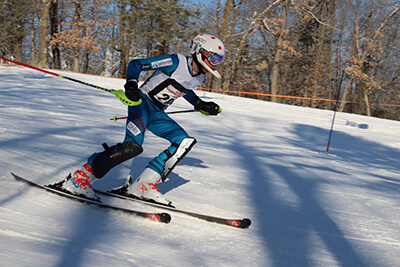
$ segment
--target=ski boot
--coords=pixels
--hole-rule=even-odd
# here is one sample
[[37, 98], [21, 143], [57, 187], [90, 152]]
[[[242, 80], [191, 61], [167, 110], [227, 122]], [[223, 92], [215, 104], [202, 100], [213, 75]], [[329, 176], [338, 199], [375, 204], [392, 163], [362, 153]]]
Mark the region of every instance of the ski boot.
[[157, 183], [161, 181], [161, 176], [155, 171], [150, 168], [146, 168], [139, 176], [133, 184], [131, 184], [132, 178], [130, 175], [127, 178], [126, 184], [122, 187], [126, 195], [131, 196], [151, 202], [173, 207], [171, 201], [167, 199], [161, 194], [156, 186]]
[[91, 168], [88, 164], [84, 164], [81, 169], [77, 170], [72, 174], [70, 173], [64, 181], [64, 182], [61, 186], [62, 189], [76, 195], [80, 196], [97, 201], [100, 201], [100, 197], [96, 195], [90, 183], [96, 179]]

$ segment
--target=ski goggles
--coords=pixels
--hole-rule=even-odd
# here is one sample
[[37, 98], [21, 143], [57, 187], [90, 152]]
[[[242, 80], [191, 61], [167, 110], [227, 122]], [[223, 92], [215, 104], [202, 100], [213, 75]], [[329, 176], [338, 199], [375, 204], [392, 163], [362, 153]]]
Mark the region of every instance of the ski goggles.
[[224, 57], [220, 55], [213, 52], [210, 52], [203, 48], [200, 48], [199, 51], [199, 53], [203, 55], [209, 61], [211, 65], [215, 66], [220, 64], [222, 61]]

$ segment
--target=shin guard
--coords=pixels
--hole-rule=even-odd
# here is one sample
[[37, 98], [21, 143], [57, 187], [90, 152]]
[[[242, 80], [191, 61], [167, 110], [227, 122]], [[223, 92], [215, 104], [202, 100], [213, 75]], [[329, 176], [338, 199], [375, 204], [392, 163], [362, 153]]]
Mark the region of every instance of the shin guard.
[[165, 161], [164, 168], [164, 174], [162, 178], [163, 182], [164, 181], [174, 168], [186, 155], [196, 143], [196, 139], [191, 137], [188, 137], [183, 139], [179, 145], [177, 145], [177, 147], [176, 151], [172, 154], [171, 155], [167, 149], [165, 152], [168, 156]]
[[117, 165], [142, 153], [143, 149], [140, 145], [132, 142], [125, 143], [119, 143], [109, 148], [106, 143], [102, 145], [106, 150], [100, 153], [95, 156], [91, 164], [92, 169], [94, 174], [96, 178], [101, 178], [110, 170]]

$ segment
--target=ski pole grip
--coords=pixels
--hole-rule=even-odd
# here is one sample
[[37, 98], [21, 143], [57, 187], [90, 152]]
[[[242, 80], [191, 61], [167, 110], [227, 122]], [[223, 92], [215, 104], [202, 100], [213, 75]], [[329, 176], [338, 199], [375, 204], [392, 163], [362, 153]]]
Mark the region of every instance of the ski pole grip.
[[121, 89], [119, 90], [114, 90], [109, 93], [111, 93], [115, 95], [123, 104], [130, 106], [136, 106], [141, 104], [142, 103], [142, 99], [139, 99], [139, 101], [133, 101], [129, 100], [125, 94], [125, 92]]

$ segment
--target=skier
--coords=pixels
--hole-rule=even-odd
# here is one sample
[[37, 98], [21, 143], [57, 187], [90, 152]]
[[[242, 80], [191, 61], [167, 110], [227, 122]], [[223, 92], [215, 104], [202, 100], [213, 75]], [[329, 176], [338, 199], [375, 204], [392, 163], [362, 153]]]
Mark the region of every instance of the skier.
[[[218, 115], [222, 110], [215, 102], [205, 102], [198, 97], [193, 90], [199, 86], [208, 72], [218, 78], [222, 78], [215, 67], [222, 62], [225, 52], [224, 44], [217, 37], [207, 34], [199, 34], [193, 40], [190, 48], [191, 55], [186, 57], [178, 53], [151, 58], [141, 59], [135, 59], [129, 62], [125, 87], [125, 95], [134, 102], [134, 106], [129, 106], [125, 132], [125, 138], [122, 142], [110, 147], [104, 144], [105, 151], [91, 155], [81, 169], [69, 174], [62, 184], [62, 188], [74, 194], [85, 196], [92, 199], [99, 199], [95, 194], [90, 184], [96, 179], [102, 178], [108, 171], [117, 165], [140, 154], [143, 150], [142, 146], [145, 132], [148, 128], [153, 134], [169, 141], [171, 145], [157, 156], [150, 161], [144, 170], [131, 185], [129, 175], [125, 184], [122, 188], [127, 194], [143, 199], [167, 205], [172, 205], [170, 200], [166, 199], [157, 189], [156, 184], [165, 180], [174, 168], [185, 156], [191, 149], [196, 142], [195, 138], [189, 136], [184, 129], [163, 112], [179, 97], [183, 97], [204, 115]], [[155, 70], [152, 76], [147, 79], [138, 89], [138, 79], [141, 71]]]

